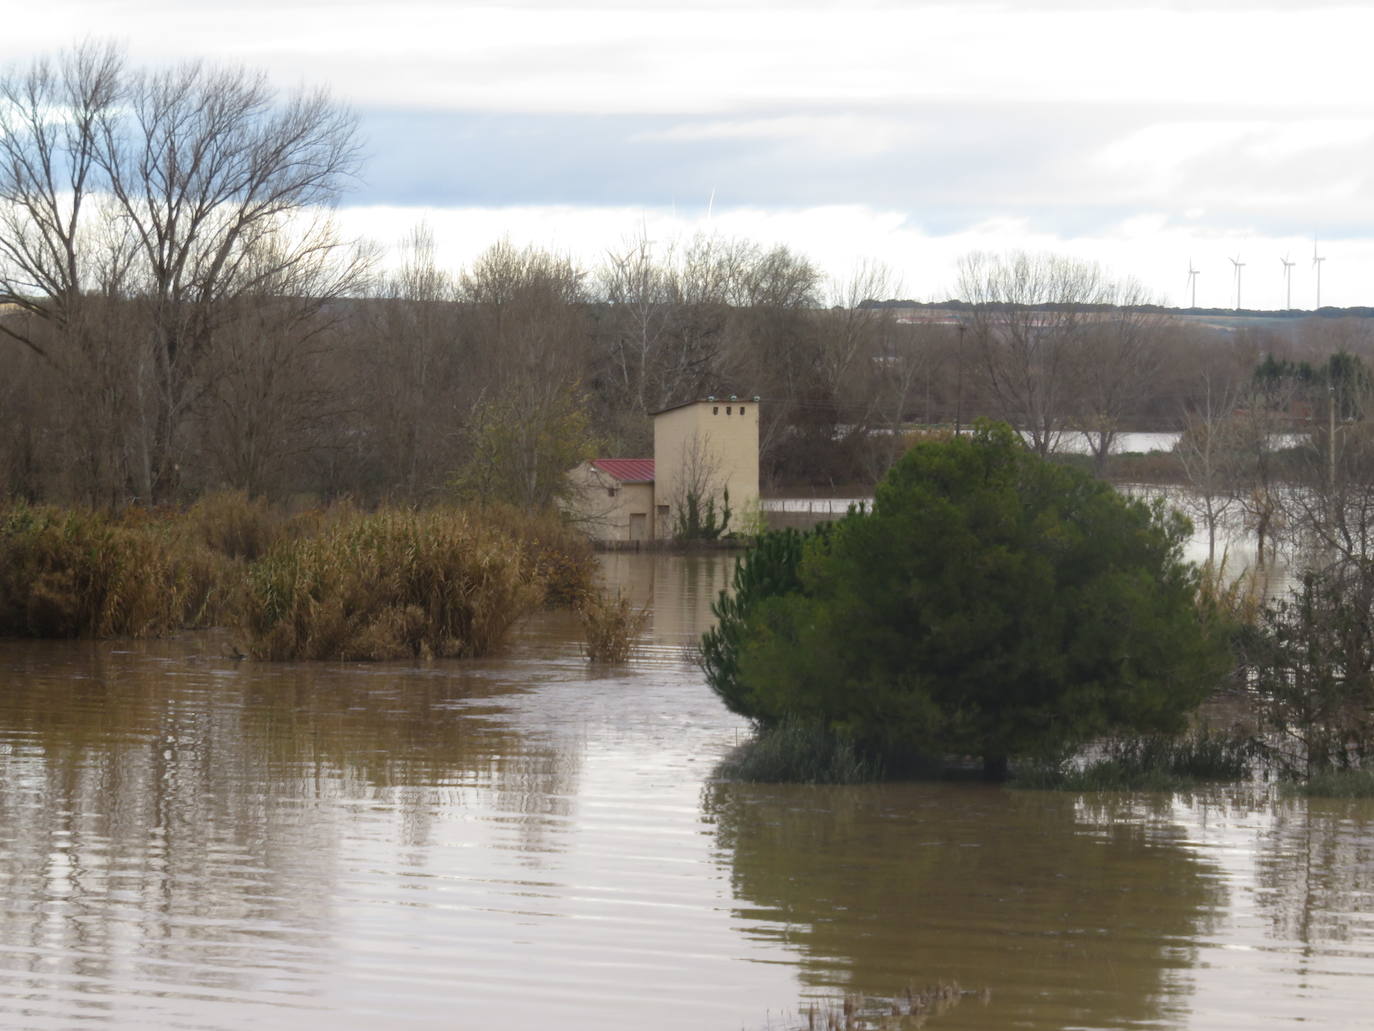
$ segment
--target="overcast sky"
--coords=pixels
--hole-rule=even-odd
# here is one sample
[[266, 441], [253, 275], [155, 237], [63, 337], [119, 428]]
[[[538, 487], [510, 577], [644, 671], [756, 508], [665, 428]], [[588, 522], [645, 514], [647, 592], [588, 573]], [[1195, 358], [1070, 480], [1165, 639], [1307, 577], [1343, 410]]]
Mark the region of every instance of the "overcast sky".
[[359, 114], [369, 156], [362, 181], [345, 199], [340, 218], [350, 230], [393, 246], [421, 217], [430, 222], [445, 262], [456, 267], [503, 235], [572, 253], [589, 263], [642, 228], [661, 242], [702, 230], [790, 245], [842, 280], [864, 259], [890, 265], [901, 296], [937, 300], [952, 294], [959, 256], [973, 250], [1049, 249], [1096, 261], [1174, 304], [1187, 303], [1188, 262], [1198, 269], [1198, 304], [1235, 305], [1234, 256], [1244, 262], [1241, 300], [1246, 307], [1284, 307], [1283, 256], [1293, 259], [1292, 304], [1315, 304], [1314, 238], [1323, 256], [1323, 304], [1374, 304], [1374, 100], [1367, 53], [1374, 33], [1374, 9], [1296, 2], [1130, 3], [1125, 2], [865, 3], [609, 0], [593, 5], [532, 0], [478, 6], [440, 2], [328, 3], [305, 0], [238, 0], [194, 8], [183, 2], [48, 0], [7, 21], [0, 58], [21, 63], [72, 44], [78, 34], [119, 39], [137, 64], [200, 57], [261, 67], [284, 86], [324, 86]]

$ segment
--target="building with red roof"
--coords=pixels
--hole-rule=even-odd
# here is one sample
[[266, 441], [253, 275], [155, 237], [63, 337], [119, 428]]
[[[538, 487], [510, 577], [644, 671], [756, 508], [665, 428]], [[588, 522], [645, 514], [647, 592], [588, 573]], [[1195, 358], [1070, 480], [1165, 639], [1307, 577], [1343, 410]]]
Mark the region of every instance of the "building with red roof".
[[727, 490], [734, 529], [741, 525], [743, 514], [758, 510], [758, 399], [732, 396], [687, 402], [654, 414], [654, 458], [596, 458], [583, 463], [569, 473], [572, 489], [567, 507], [595, 539], [635, 541], [672, 538], [687, 497], [692, 496], [699, 505], [713, 504], [716, 512], [724, 511]]

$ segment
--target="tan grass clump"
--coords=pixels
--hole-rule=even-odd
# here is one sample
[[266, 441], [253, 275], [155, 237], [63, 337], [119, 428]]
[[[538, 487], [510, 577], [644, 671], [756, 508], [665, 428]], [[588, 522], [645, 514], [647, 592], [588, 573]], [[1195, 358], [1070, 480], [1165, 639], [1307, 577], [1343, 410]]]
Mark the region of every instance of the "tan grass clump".
[[1224, 551], [1218, 562], [1205, 562], [1201, 567], [1198, 585], [1198, 605], [1203, 614], [1214, 614], [1242, 626], [1255, 625], [1268, 594], [1269, 582], [1265, 570], [1247, 567], [1234, 577], [1230, 577], [1225, 573], [1226, 555]]
[[531, 579], [519, 544], [502, 529], [455, 509], [440, 508], [422, 512], [387, 510], [328, 522], [314, 538], [284, 539], [248, 570], [243, 616], [249, 651], [255, 658], [377, 660], [427, 656], [468, 657], [486, 655], [502, 646], [514, 621], [542, 599], [541, 587]]
[[54, 638], [130, 636], [156, 636], [190, 625], [200, 625], [217, 612], [217, 600], [223, 595], [224, 567], [211, 558], [188, 554], [165, 515], [141, 513], [121, 519], [100, 512], [17, 505], [0, 511], [0, 635]]
[[991, 995], [987, 990], [971, 991], [962, 989], [957, 982], [946, 981], [921, 989], [909, 984], [903, 992], [894, 997], [873, 997], [851, 992], [834, 999], [811, 1003], [802, 1011], [801, 1020], [789, 1020], [786, 1024], [788, 1031], [896, 1031], [922, 1027], [932, 1018], [940, 1016], [966, 998], [972, 997], [986, 1004]]
[[628, 660], [648, 617], [648, 608], [635, 608], [626, 596], [618, 595], [613, 601], [603, 592], [595, 592], [585, 596], [575, 608], [583, 630], [585, 651], [589, 660], [595, 663], [622, 664]]
[[184, 519], [184, 529], [188, 537], [212, 551], [230, 558], [254, 561], [268, 552], [286, 533], [286, 522], [280, 511], [272, 509], [263, 499], [252, 499], [243, 491], [220, 491], [203, 496], [187, 510]]
[[590, 540], [555, 510], [536, 512], [503, 505], [481, 508], [477, 515], [505, 528], [519, 541], [532, 577], [543, 585], [545, 604], [552, 606], [576, 606], [594, 592], [595, 556]]

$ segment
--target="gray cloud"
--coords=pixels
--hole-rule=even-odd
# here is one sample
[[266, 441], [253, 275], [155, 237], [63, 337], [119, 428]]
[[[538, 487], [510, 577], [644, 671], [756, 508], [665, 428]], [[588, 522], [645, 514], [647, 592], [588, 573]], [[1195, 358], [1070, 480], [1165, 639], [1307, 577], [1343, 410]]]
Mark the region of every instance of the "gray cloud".
[[[1340, 202], [1340, 191], [1367, 184], [1374, 166], [1374, 135], [1274, 155], [1269, 139], [1284, 124], [1256, 122], [1252, 129], [1206, 142], [1207, 125], [1234, 122], [1238, 112], [999, 103], [889, 108], [761, 110], [727, 116], [575, 115], [370, 111], [363, 118], [372, 153], [359, 203], [483, 206], [559, 204], [703, 207], [713, 192], [719, 205], [795, 208], [851, 203], [900, 212], [932, 232], [952, 232], [997, 216], [1027, 218], [1034, 228], [1070, 235], [1096, 233], [1134, 214], [1149, 212], [1192, 225], [1247, 226], [1278, 234], [1312, 231], [1361, 232], [1374, 220], [1374, 204]], [[1157, 182], [1128, 159], [1098, 160], [1161, 122], [1200, 126], [1206, 144], [1196, 153], [1168, 163]]]
[[[732, 134], [719, 117], [695, 116], [486, 115], [456, 112], [364, 112], [363, 123], [371, 151], [364, 201], [381, 203], [488, 204], [551, 203], [630, 203], [658, 205], [705, 198], [713, 188], [736, 203], [793, 206], [859, 202], [898, 208], [917, 200], [999, 207], [997, 196], [1022, 195], [1052, 177], [1079, 149], [1109, 140], [1113, 130], [1110, 118], [1065, 118], [1063, 111], [957, 107], [906, 112], [852, 112], [861, 137], [864, 124], [892, 124], [892, 137], [857, 155], [849, 150], [854, 139], [835, 141], [814, 133]], [[732, 119], [745, 125], [782, 121], [795, 114], [764, 111]], [[845, 112], [825, 112], [830, 125], [843, 127]]]

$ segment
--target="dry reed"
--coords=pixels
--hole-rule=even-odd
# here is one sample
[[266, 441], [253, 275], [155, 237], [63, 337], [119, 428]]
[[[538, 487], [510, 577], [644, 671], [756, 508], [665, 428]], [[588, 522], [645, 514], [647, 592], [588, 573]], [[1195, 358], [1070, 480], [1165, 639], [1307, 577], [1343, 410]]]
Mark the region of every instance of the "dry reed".
[[447, 507], [428, 511], [384, 510], [368, 516], [346, 503], [291, 518], [239, 491], [206, 495], [188, 510], [133, 508], [117, 515], [97, 511], [21, 505], [0, 508], [0, 635], [42, 637], [154, 637], [183, 628], [235, 622], [247, 629], [253, 655], [268, 658], [396, 658], [412, 655], [480, 655], [499, 647], [514, 620], [542, 598], [569, 605], [588, 597], [595, 563], [588, 543], [554, 516], [489, 509], [467, 514]]
[[1265, 570], [1247, 567], [1232, 578], [1225, 573], [1227, 554], [1224, 550], [1217, 562], [1208, 561], [1201, 566], [1198, 587], [1198, 601], [1201, 612], [1217, 615], [1237, 626], [1253, 626], [1258, 620], [1259, 614], [1268, 594], [1269, 580]]
[[152, 637], [188, 626], [206, 625], [219, 614], [224, 597], [225, 561], [189, 546], [175, 531], [172, 522], [160, 514], [136, 513], [121, 519], [96, 511], [19, 505], [0, 511], [0, 635], [39, 637]]
[[230, 558], [254, 561], [263, 555], [286, 534], [287, 522], [280, 512], [271, 508], [264, 499], [252, 499], [244, 491], [220, 491], [203, 496], [187, 510], [183, 522], [186, 534], [212, 551]]
[[910, 984], [898, 995], [891, 997], [869, 996], [851, 992], [834, 999], [811, 1003], [802, 1010], [800, 1020], [792, 1019], [785, 1024], [789, 1031], [895, 1031], [924, 1026], [930, 1018], [939, 1016], [970, 996], [986, 1004], [991, 995], [986, 989], [975, 991], [962, 989], [957, 982], [945, 981], [921, 989]]
[[543, 592], [530, 574], [520, 548], [505, 532], [454, 509], [435, 509], [424, 512], [386, 510], [331, 522], [315, 537], [281, 541], [249, 570], [243, 617], [250, 655], [263, 659], [328, 659], [373, 660], [436, 656], [480, 656], [499, 649], [516, 619], [540, 601]]
[[595, 592], [585, 596], [575, 609], [583, 630], [585, 654], [592, 663], [623, 664], [629, 659], [648, 617], [647, 607], [635, 608], [626, 596], [619, 595], [613, 600], [603, 592]]
[[545, 604], [552, 606], [577, 606], [594, 593], [595, 555], [589, 538], [572, 526], [556, 511], [532, 511], [505, 505], [492, 505], [477, 509], [473, 516], [501, 527], [518, 541], [531, 576], [543, 586]]

